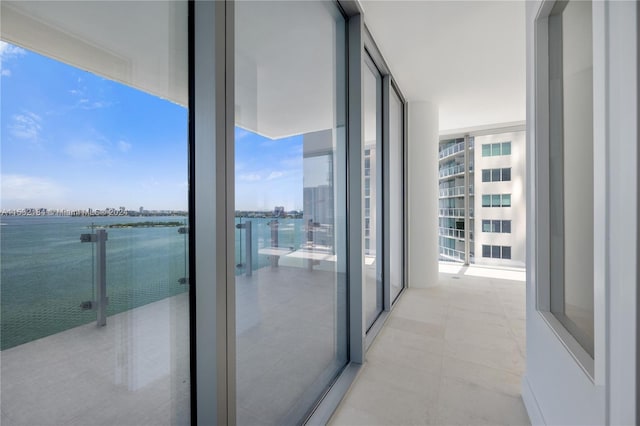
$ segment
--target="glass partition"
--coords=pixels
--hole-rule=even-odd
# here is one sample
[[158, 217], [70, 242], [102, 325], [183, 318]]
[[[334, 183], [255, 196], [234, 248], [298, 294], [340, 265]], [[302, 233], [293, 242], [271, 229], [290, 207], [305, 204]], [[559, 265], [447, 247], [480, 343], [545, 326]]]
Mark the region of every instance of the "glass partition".
[[364, 144], [363, 149], [364, 164], [363, 171], [364, 193], [362, 194], [365, 208], [363, 210], [364, 246], [364, 273], [363, 280], [365, 299], [366, 324], [368, 329], [373, 324], [384, 308], [382, 272], [382, 196], [381, 192], [382, 180], [382, 77], [369, 56], [365, 54], [365, 63], [363, 77]]
[[346, 213], [345, 68], [345, 21], [335, 4], [321, 1], [302, 2], [236, 2], [235, 7], [235, 80], [236, 116], [235, 143], [236, 277], [236, 396], [237, 424], [242, 425], [269, 424], [296, 424], [306, 417], [347, 362]]
[[389, 240], [390, 244], [389, 248], [390, 263], [389, 268], [391, 292], [391, 300], [395, 299], [402, 289], [404, 284], [404, 161], [404, 125], [403, 104], [397, 93], [392, 87], [390, 91], [389, 108], [389, 155], [389, 192], [388, 196], [389, 210]]

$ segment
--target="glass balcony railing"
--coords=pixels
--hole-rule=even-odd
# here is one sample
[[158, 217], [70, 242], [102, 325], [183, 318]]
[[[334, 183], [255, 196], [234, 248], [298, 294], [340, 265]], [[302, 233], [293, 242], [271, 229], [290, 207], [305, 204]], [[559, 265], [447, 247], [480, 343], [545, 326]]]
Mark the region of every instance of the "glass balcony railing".
[[440, 260], [457, 261], [464, 262], [465, 258], [464, 252], [457, 250], [445, 247], [440, 246], [439, 250], [440, 252]]
[[444, 217], [457, 217], [455, 218], [461, 217], [461, 218], [465, 216], [465, 209], [463, 208], [440, 208], [439, 211], [439, 216]]
[[95, 217], [43, 216], [34, 217], [2, 216], [2, 296], [1, 351], [95, 321], [100, 326], [107, 325], [110, 316], [180, 294], [188, 291], [188, 232], [186, 216], [99, 216]]
[[[454, 186], [456, 187], [443, 188], [439, 189], [439, 196], [442, 197], [449, 197], [464, 196], [464, 186]], [[470, 184], [469, 189], [469, 195], [473, 195], [474, 193], [474, 186]]]
[[440, 170], [439, 173], [440, 178], [446, 177], [454, 175], [461, 174], [465, 172], [465, 168], [463, 164], [462, 164], [454, 166], [445, 168]]
[[451, 237], [460, 239], [464, 240], [465, 236], [465, 231], [460, 229], [457, 229], [440, 227], [439, 230], [439, 234], [440, 236]]
[[[330, 261], [335, 254], [333, 225], [308, 222], [301, 218], [245, 217], [235, 217], [236, 275], [245, 274], [250, 277], [253, 272], [267, 266], [278, 267], [282, 259], [302, 267], [312, 268], [317, 262], [312, 261], [320, 258]], [[298, 265], [302, 260], [306, 261], [306, 265]]]
[[458, 187], [443, 188], [439, 190], [440, 194], [440, 197], [449, 197], [460, 196], [464, 196], [464, 186], [456, 186]]
[[442, 159], [450, 156], [462, 151], [464, 151], [464, 142], [459, 142], [440, 151], [439, 152], [439, 159]]

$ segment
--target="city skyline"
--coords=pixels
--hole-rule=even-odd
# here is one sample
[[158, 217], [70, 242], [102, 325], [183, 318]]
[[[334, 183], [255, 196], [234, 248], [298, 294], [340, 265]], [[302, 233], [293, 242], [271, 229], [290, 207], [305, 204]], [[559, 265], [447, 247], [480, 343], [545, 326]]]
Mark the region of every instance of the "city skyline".
[[[0, 115], [2, 183], [0, 205], [2, 209], [46, 208], [51, 209], [82, 209], [107, 206], [143, 206], [149, 210], [186, 210], [188, 193], [188, 112], [185, 107], [4, 42], [0, 42], [0, 86], [2, 105]], [[275, 141], [236, 127], [236, 208], [240, 210], [268, 210], [277, 205], [292, 210], [302, 210], [302, 136], [295, 136]]]

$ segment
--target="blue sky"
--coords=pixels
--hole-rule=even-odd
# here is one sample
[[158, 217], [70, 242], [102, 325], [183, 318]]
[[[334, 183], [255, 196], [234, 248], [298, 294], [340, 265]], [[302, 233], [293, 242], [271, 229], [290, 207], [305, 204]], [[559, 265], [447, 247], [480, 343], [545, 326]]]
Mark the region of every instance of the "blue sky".
[[[0, 41], [0, 90], [1, 98], [0, 119], [2, 192], [1, 205], [2, 209], [35, 208], [99, 208], [124, 206], [130, 209], [187, 209], [187, 109], [181, 106]], [[236, 208], [242, 210], [271, 210], [276, 205], [284, 205], [287, 210], [302, 209], [302, 136], [297, 136], [276, 141], [236, 128]]]

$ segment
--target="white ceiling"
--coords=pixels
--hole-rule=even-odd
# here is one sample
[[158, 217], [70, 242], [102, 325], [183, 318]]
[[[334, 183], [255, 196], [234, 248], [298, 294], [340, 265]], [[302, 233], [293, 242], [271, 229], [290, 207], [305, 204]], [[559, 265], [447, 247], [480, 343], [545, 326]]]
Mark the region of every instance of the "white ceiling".
[[186, 0], [168, 1], [44, 1], [0, 0], [1, 38], [4, 40], [102, 76], [137, 88], [185, 106], [188, 98], [187, 50], [188, 6]]
[[361, 0], [366, 24], [406, 98], [410, 101], [431, 101], [440, 107], [440, 132], [445, 134], [449, 130], [483, 126], [501, 123], [521, 122], [525, 120], [525, 1], [399, 1]]
[[[523, 1], [379, 1], [361, 0], [366, 22], [407, 100], [429, 100], [439, 106], [441, 134], [447, 130], [521, 121], [525, 120], [525, 21]], [[2, 38], [99, 74], [185, 105], [187, 97], [186, 3], [159, 1], [126, 2], [110, 1], [14, 1], [2, 0]], [[236, 115], [241, 126], [274, 138], [335, 127], [333, 108], [335, 102], [334, 48], [335, 20], [325, 12], [334, 8], [307, 2], [242, 2], [236, 4], [237, 38]]]

